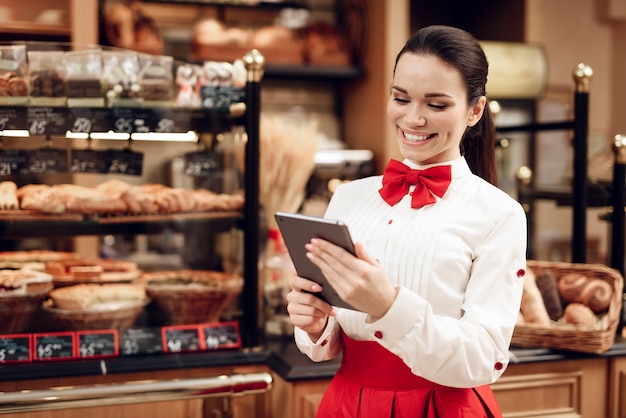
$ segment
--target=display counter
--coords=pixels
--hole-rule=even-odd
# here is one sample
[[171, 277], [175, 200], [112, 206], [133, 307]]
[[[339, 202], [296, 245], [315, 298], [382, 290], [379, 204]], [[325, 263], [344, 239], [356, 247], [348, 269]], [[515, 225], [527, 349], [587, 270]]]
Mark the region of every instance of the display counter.
[[[94, 385], [144, 380], [187, 379], [243, 373], [268, 372], [272, 377], [272, 387], [268, 392], [249, 396], [233, 396], [229, 408], [233, 417], [314, 417], [315, 411], [327, 386], [340, 364], [340, 359], [315, 364], [299, 351], [291, 338], [269, 340], [262, 349], [120, 357], [109, 359], [63, 361], [8, 365], [0, 365], [0, 391], [9, 392], [26, 389], [32, 390], [71, 385]], [[620, 417], [626, 414], [626, 403], [620, 399], [626, 391], [626, 340], [619, 338], [611, 349], [602, 354], [590, 354], [548, 349], [511, 349], [511, 364], [501, 379], [492, 386], [505, 417]], [[130, 416], [137, 414], [156, 417], [174, 416], [209, 417], [216, 402], [223, 402], [224, 398], [214, 399], [170, 401], [107, 406], [89, 409], [90, 416]], [[26, 418], [58, 416], [53, 412], [27, 412], [20, 416]], [[63, 417], [84, 416], [86, 408], [62, 411]]]

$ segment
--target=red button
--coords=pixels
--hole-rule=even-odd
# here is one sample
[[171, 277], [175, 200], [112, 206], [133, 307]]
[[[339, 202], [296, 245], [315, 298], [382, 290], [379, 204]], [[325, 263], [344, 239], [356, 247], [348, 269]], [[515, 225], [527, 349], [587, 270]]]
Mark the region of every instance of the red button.
[[389, 221], [388, 219], [388, 224], [390, 224], [394, 221], [391, 219]]
[[501, 370], [503, 368], [503, 364], [500, 362], [496, 362], [494, 366], [496, 370]]
[[324, 346], [328, 343], [328, 339], [327, 341], [326, 339], [322, 341], [320, 345], [323, 347]]
[[520, 277], [520, 278], [525, 276], [525, 270], [523, 269], [519, 269], [517, 272], [517, 276]]
[[382, 339], [383, 337], [383, 333], [380, 331], [376, 331], [374, 334], [375, 337], [379, 339]]

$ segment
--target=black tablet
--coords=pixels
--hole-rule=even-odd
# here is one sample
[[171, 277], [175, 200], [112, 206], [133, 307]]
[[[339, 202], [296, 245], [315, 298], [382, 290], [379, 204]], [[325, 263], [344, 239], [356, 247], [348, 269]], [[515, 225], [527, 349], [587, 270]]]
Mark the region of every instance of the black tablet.
[[354, 309], [351, 305], [342, 300], [325, 278], [320, 269], [307, 258], [305, 246], [313, 238], [321, 238], [341, 247], [353, 254], [355, 253], [354, 246], [347, 225], [338, 220], [281, 212], [275, 212], [275, 218], [295, 268], [298, 275], [316, 282], [322, 286], [323, 291], [314, 294], [333, 306]]

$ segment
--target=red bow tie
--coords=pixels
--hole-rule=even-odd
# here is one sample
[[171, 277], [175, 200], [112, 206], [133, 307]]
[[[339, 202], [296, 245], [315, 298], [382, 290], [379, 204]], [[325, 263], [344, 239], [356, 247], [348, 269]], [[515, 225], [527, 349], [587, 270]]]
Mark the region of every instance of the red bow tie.
[[411, 208], [417, 208], [437, 202], [433, 196], [434, 195], [442, 198], [449, 186], [451, 179], [451, 167], [447, 165], [438, 166], [422, 170], [412, 169], [399, 161], [391, 159], [385, 169], [382, 182], [384, 186], [378, 191], [383, 199], [391, 206], [395, 205], [408, 193], [410, 185], [416, 185], [412, 195], [412, 199]]

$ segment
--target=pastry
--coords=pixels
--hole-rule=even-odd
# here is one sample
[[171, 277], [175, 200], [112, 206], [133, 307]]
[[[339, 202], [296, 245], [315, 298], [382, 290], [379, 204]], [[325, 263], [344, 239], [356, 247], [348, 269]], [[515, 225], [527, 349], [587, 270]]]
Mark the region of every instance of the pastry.
[[563, 318], [566, 323], [574, 325], [580, 325], [588, 327], [594, 327], [597, 321], [597, 318], [594, 313], [590, 308], [585, 305], [581, 303], [570, 303], [565, 307], [564, 314]]
[[558, 282], [558, 286], [559, 292], [564, 301], [568, 303], [582, 303], [586, 305], [596, 313], [602, 313], [608, 311], [613, 294], [613, 288], [609, 283], [601, 279], [590, 278], [580, 273], [569, 273], [560, 278]]
[[29, 293], [27, 290], [29, 285], [40, 283], [52, 283], [52, 277], [48, 274], [32, 270], [12, 270], [4, 269], [0, 271], [0, 296], [15, 295], [21, 295]]
[[58, 288], [51, 291], [49, 296], [53, 302], [55, 308], [66, 310], [102, 310], [125, 306], [125, 305], [142, 302], [146, 300], [145, 288], [139, 285], [131, 284], [79, 284], [77, 285]]
[[47, 262], [45, 266], [45, 271], [53, 276], [55, 282], [71, 282], [94, 281], [100, 282], [113, 281], [129, 281], [138, 278], [141, 273], [136, 263], [123, 260], [102, 258], [100, 259], [79, 259]]
[[19, 202], [17, 198], [17, 185], [12, 181], [2, 181], [0, 184], [0, 210], [12, 210], [19, 209]]
[[536, 283], [536, 279], [534, 273], [528, 268], [524, 277], [522, 300], [520, 309], [526, 323], [530, 323], [542, 325], [550, 325], [551, 322], [550, 317], [544, 304], [541, 293]]

